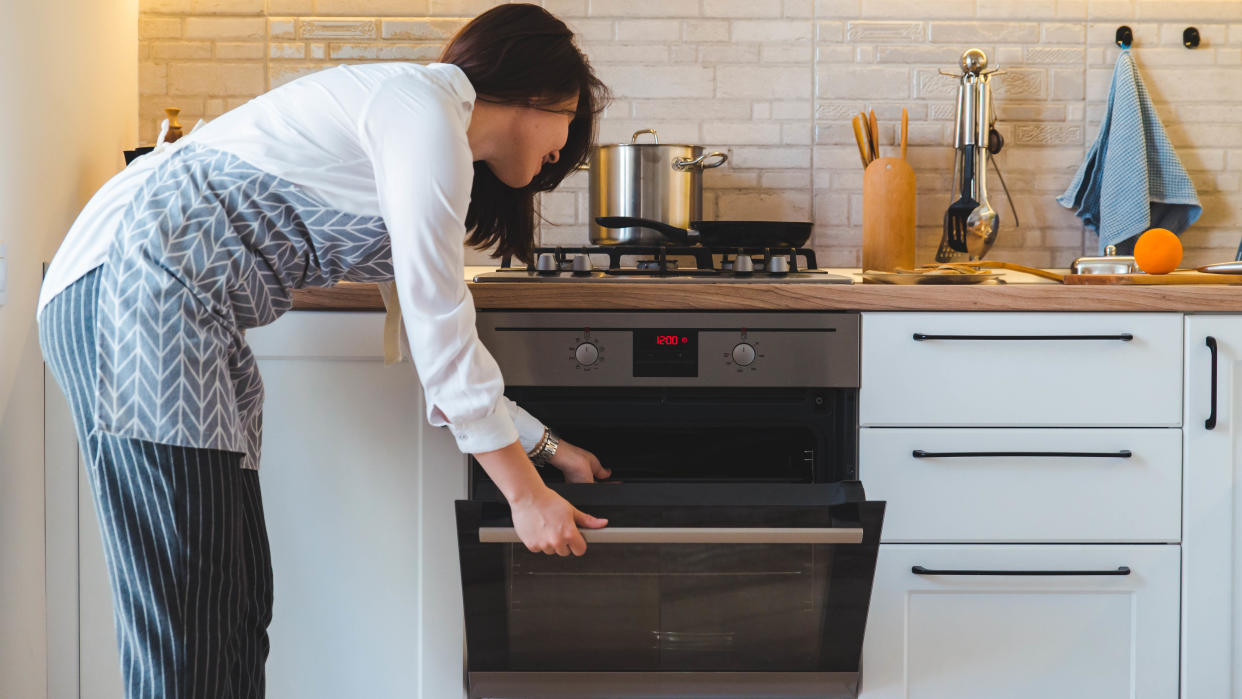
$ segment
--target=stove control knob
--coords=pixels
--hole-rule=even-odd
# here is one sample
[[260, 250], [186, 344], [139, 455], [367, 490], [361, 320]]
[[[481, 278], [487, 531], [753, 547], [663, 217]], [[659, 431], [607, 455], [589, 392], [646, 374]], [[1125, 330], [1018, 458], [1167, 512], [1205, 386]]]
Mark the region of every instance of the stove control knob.
[[587, 366], [591, 366], [597, 363], [599, 356], [598, 348], [593, 344], [589, 342], [585, 342], [578, 345], [575, 351], [575, 356], [580, 365]]
[[790, 267], [788, 258], [784, 256], [774, 256], [769, 261], [768, 268], [768, 272], [774, 274], [784, 274], [788, 273]]
[[735, 258], [733, 265], [735, 273], [750, 273], [754, 270], [752, 258], [748, 255], [743, 255]]
[[550, 273], [559, 271], [554, 253], [541, 253], [536, 262], [536, 270], [539, 272]]
[[752, 344], [745, 343], [740, 343], [733, 348], [732, 355], [734, 363], [740, 366], [748, 366], [754, 362], [756, 358], [756, 351]]
[[583, 274], [591, 272], [593, 269], [593, 265], [589, 256], [585, 254], [579, 254], [574, 257], [572, 264], [572, 271], [576, 274]]

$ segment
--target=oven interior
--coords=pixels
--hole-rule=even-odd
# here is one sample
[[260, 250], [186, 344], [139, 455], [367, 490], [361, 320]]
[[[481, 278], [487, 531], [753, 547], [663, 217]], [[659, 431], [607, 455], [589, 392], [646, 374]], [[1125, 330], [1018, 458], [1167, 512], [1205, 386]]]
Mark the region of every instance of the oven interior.
[[[613, 472], [610, 480], [626, 483], [823, 483], [857, 479], [857, 388], [681, 388], [659, 387], [629, 388], [547, 388], [511, 387], [506, 394], [568, 441], [592, 452]], [[477, 463], [472, 463], [471, 489], [488, 478]], [[555, 482], [564, 480], [555, 468], [541, 469], [546, 481]]]

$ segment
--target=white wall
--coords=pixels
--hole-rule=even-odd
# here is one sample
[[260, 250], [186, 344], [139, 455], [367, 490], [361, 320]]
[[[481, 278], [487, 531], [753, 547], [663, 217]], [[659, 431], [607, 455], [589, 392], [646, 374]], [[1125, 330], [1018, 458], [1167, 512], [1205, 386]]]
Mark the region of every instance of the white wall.
[[39, 0], [31, 2], [0, 2], [0, 214], [0, 241], [8, 244], [8, 304], [0, 308], [0, 697], [38, 698], [46, 695], [46, 636], [44, 618], [43, 374], [34, 315], [43, 261], [50, 260], [72, 220], [91, 194], [124, 164], [120, 152], [137, 138], [137, 0]]

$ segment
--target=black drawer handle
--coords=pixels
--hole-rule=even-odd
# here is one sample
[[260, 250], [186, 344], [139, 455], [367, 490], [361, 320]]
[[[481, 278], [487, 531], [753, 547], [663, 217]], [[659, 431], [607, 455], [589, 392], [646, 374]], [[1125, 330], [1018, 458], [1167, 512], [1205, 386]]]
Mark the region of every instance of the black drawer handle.
[[1211, 353], [1211, 375], [1210, 398], [1211, 403], [1209, 416], [1205, 421], [1205, 430], [1212, 430], [1216, 427], [1217, 420], [1218, 344], [1216, 338], [1210, 336], [1206, 338], [1206, 345], [1209, 349]]
[[1039, 341], [1114, 340], [1128, 342], [1133, 340], [1134, 336], [1129, 333], [1110, 335], [935, 335], [920, 333], [914, 333], [912, 338], [916, 341], [939, 340], [976, 340], [999, 341]]
[[985, 457], [1075, 457], [1098, 458], [1131, 458], [1133, 453], [1129, 450], [1122, 450], [1115, 452], [1037, 452], [1003, 451], [988, 452], [984, 451], [966, 452], [930, 452], [923, 450], [917, 449], [912, 451], [912, 456], [919, 459], [928, 458], [962, 458]]
[[1114, 570], [1055, 570], [1051, 571], [1027, 570], [943, 570], [929, 569], [919, 565], [914, 565], [911, 570], [915, 575], [977, 576], [1127, 576], [1131, 574], [1131, 569], [1127, 566], [1120, 566]]

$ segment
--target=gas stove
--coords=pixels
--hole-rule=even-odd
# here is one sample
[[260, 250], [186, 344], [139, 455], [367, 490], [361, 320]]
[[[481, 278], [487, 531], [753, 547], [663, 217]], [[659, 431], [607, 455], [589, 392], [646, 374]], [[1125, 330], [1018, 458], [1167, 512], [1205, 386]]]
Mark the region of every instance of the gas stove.
[[504, 256], [499, 269], [476, 275], [473, 280], [478, 283], [497, 282], [704, 283], [793, 283], [850, 284], [849, 278], [818, 269], [814, 251], [806, 248], [711, 247], [695, 245], [691, 246], [626, 246], [540, 247], [534, 251], [535, 263], [514, 265], [510, 256]]

